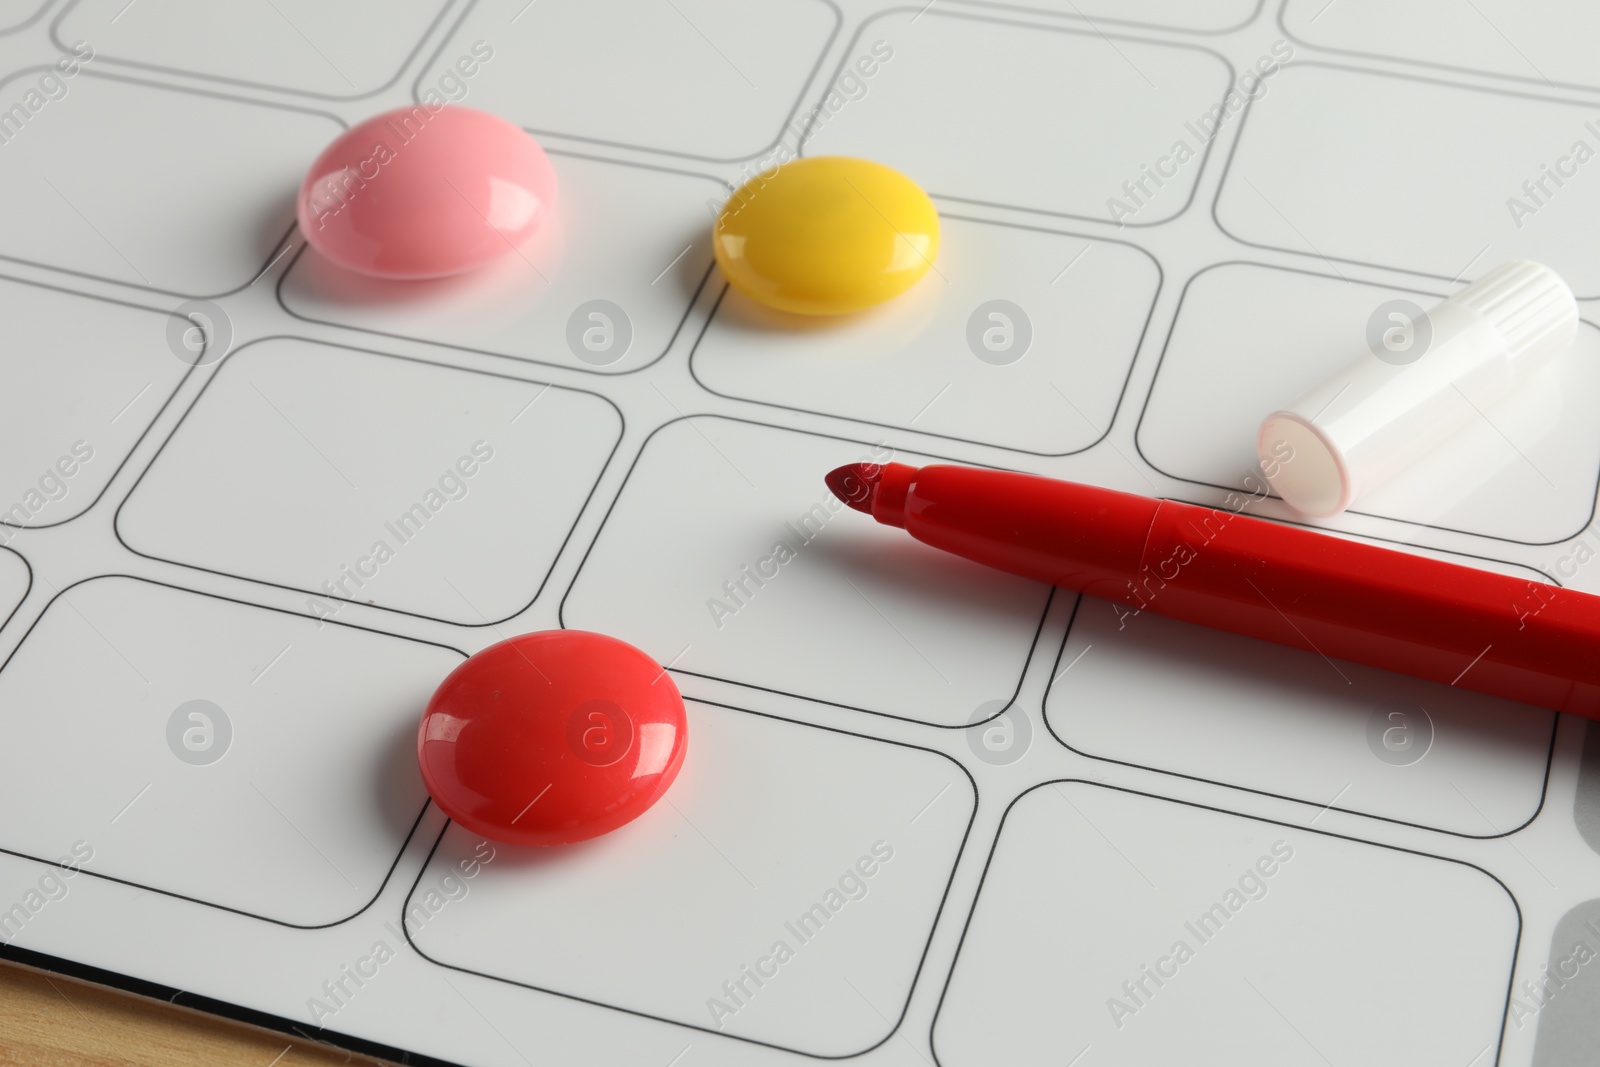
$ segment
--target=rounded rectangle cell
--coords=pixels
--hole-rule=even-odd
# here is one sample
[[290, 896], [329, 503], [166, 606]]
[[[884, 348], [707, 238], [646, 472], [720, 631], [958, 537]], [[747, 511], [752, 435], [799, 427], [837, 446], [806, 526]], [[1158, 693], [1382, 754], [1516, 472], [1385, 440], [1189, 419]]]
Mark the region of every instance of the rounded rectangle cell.
[[497, 55], [472, 82], [473, 106], [488, 109], [535, 132], [613, 147], [631, 147], [709, 161], [731, 162], [761, 153], [782, 136], [804, 89], [837, 30], [841, 14], [830, 0], [779, 0], [754, 6], [737, 0], [675, 0], [671, 3], [642, 5], [621, 0], [531, 4], [524, 0], [476, 0], [418, 78], [416, 96], [436, 85], [469, 43], [480, 38], [493, 43]]
[[[1052, 25], [1027, 25], [984, 16], [906, 7], [875, 16], [862, 25], [843, 62], [870, 55], [879, 67], [869, 79], [843, 69], [836, 84], [805, 111], [804, 155], [856, 155], [888, 164], [911, 176], [936, 198], [1131, 225], [1147, 225], [1171, 219], [1187, 208], [1211, 141], [1198, 124], [1227, 93], [1233, 71], [1220, 55], [1198, 47], [1150, 42]], [[1051, 101], [1047, 122], [1038, 107], [1019, 106], [1019, 101]]]
[[616, 407], [595, 394], [291, 338], [273, 338], [240, 348], [222, 364], [119, 509], [116, 530], [126, 545], [142, 555], [305, 592], [305, 611], [323, 620], [340, 614], [350, 601], [464, 625], [488, 625], [514, 616], [535, 600], [620, 438], [623, 423]]
[[162, 87], [80, 68], [70, 79], [53, 68], [29, 68], [0, 83], [0, 142], [9, 163], [0, 174], [0, 257], [153, 290], [191, 295], [224, 293], [248, 285], [264, 268], [293, 223], [293, 193], [316, 154], [344, 128], [336, 118], [325, 113], [265, 105], [211, 93]]
[[[1587, 235], [1600, 228], [1600, 183], [1579, 177], [1600, 146], [1600, 122], [1585, 105], [1519, 93], [1481, 89], [1410, 75], [1384, 74], [1298, 61], [1282, 70], [1271, 91], [1248, 106], [1214, 206], [1215, 219], [1226, 233], [1247, 244], [1328, 260], [1410, 271], [1452, 282], [1476, 279], [1506, 259], [1530, 259], [1557, 270], [1581, 299], [1600, 296], [1600, 259]], [[1401, 136], [1395, 128], [1396, 115], [1412, 116]]]
[[333, 5], [309, 0], [270, 0], [232, 4], [226, 18], [217, 18], [215, 8], [204, 0], [165, 0], [157, 4], [132, 4], [125, 0], [74, 0], [57, 16], [51, 28], [53, 41], [65, 51], [84, 39], [97, 47], [96, 61], [170, 74], [186, 74], [236, 85], [278, 89], [320, 98], [356, 98], [370, 95], [394, 83], [449, 6], [448, 0], [347, 0]]
[[157, 311], [0, 277], [0, 321], [5, 321], [12, 357], [6, 363], [6, 388], [0, 391], [0, 545], [12, 539], [14, 528], [54, 526], [82, 514], [98, 499], [179, 386], [196, 356], [185, 348], [181, 357], [168, 341], [177, 318]]
[[987, 718], [1015, 696], [1050, 596], [1049, 587], [990, 570], [923, 545], [848, 509], [825, 488], [824, 474], [851, 460], [923, 462], [888, 448], [717, 417], [694, 417], [671, 422], [649, 437], [561, 607], [562, 625], [608, 633], [635, 644], [672, 670], [945, 727]]
[[1536, 1020], [1537, 1031], [1531, 1067], [1557, 1067], [1584, 1062], [1600, 1044], [1600, 984], [1594, 965], [1600, 940], [1600, 899], [1592, 899], [1571, 908], [1555, 925], [1544, 970], [1530, 985], [1517, 990], [1511, 1008], [1512, 1018], [1520, 1027]]
[[3, 7], [4, 14], [0, 16], [0, 34], [14, 33], [29, 25], [50, 7], [52, 0], [10, 0]]
[[[12, 549], [0, 547], [0, 630], [7, 625], [32, 588], [32, 570], [26, 559]], [[5, 531], [0, 530], [0, 537], [4, 537]]]
[[1077, 607], [1044, 703], [1047, 726], [1062, 743], [1084, 755], [1288, 798], [1320, 809], [1333, 808], [1471, 837], [1495, 837], [1514, 831], [1532, 819], [1542, 804], [1556, 715], [1546, 710], [1162, 617], [1086, 596]]
[[931, 751], [722, 707], [689, 703], [689, 748], [681, 773], [664, 800], [634, 822], [593, 841], [561, 848], [527, 849], [486, 842], [453, 823], [443, 834], [405, 903], [405, 935], [425, 957], [447, 967], [811, 1056], [847, 1058], [888, 1040], [906, 1008], [975, 809], [976, 795], [970, 776], [954, 761]]
[[713, 178], [655, 167], [612, 163], [561, 153], [549, 154], [560, 184], [559, 209], [524, 245], [479, 269], [453, 278], [399, 282], [367, 277], [338, 267], [309, 247], [296, 256], [279, 283], [279, 299], [289, 313], [302, 319], [599, 373], [621, 373], [639, 369], [661, 359], [682, 327], [712, 265], [710, 206], [720, 206], [728, 188]]
[[1466, 863], [1082, 782], [1047, 782], [1022, 795], [1007, 811], [934, 1023], [933, 1046], [940, 1067], [1062, 1065], [1089, 1048], [1095, 1064], [1224, 1063], [1252, 1067], [1325, 1067], [1329, 1063], [1392, 1065], [1469, 1062], [1499, 1043], [1521, 923], [1518, 905], [1498, 879]]
[[0, 723], [19, 758], [0, 779], [1, 849], [47, 862], [74, 856], [81, 871], [293, 927], [327, 926], [354, 916], [379, 894], [427, 799], [415, 758], [416, 723], [436, 683], [463, 659], [455, 650], [122, 576], [89, 579], [60, 591], [0, 671]]
[[1379, 57], [1422, 66], [1492, 74], [1549, 87], [1600, 88], [1592, 58], [1600, 44], [1600, 10], [1582, 0], [1546, 0], [1538, 4], [1518, 3], [1514, 0], [1475, 0], [1473, 17], [1466, 17], [1454, 0], [1416, 0], [1401, 5], [1378, 0], [1341, 0], [1336, 7], [1325, 0], [1286, 0], [1281, 13], [1281, 26], [1293, 39], [1322, 50], [1365, 57]]
[[805, 319], [766, 309], [734, 290], [726, 290], [691, 357], [691, 370], [701, 383], [717, 394], [1046, 456], [1086, 450], [1103, 436], [1113, 419], [1161, 283], [1161, 271], [1149, 254], [1121, 242], [1093, 240], [1051, 231], [944, 216], [938, 264], [913, 290], [879, 309], [834, 320]]
[[1206, 34], [1218, 34], [1241, 28], [1254, 19], [1264, 4], [1264, 0], [1223, 0], [1202, 5], [1179, 0], [1087, 0], [1079, 4], [1071, 0], [1018, 0], [1011, 2], [996, 0], [971, 0], [976, 4], [1013, 11], [1036, 10], [1081, 20], [1091, 25], [1116, 24], [1178, 30]]
[[[1188, 282], [1137, 431], [1138, 449], [1153, 466], [1172, 477], [1234, 490], [1261, 484], [1255, 440], [1263, 418], [1368, 352], [1372, 336], [1419, 321], [1442, 297], [1298, 270], [1229, 262], [1203, 270]], [[1593, 417], [1593, 397], [1600, 397], [1600, 330], [1582, 322], [1573, 347], [1499, 402], [1475, 402], [1472, 387], [1457, 392], [1469, 425], [1386, 484], [1359, 496], [1351, 510], [1410, 523], [1527, 544], [1550, 544], [1575, 536], [1592, 520], [1600, 474], [1600, 422]], [[1426, 350], [1406, 358], [1428, 359]]]

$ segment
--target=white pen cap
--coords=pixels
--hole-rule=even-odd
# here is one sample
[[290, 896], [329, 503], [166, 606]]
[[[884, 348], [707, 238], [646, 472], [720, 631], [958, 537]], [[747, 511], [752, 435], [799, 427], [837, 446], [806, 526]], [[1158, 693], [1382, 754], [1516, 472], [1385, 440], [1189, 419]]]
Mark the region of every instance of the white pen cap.
[[1415, 319], [1398, 310], [1375, 323], [1368, 352], [1284, 408], [1265, 417], [1257, 437], [1258, 456], [1272, 489], [1294, 509], [1313, 518], [1336, 515], [1442, 442], [1569, 346], [1577, 335], [1578, 311], [1572, 291], [1553, 270], [1530, 261], [1509, 261]]

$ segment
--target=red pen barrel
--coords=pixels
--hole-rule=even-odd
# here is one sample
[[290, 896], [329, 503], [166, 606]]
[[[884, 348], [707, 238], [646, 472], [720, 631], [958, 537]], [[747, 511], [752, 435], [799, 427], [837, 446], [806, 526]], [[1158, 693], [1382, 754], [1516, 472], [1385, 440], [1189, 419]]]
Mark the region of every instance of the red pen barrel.
[[1139, 570], [1142, 546], [1161, 502], [1135, 495], [1017, 473], [940, 465], [917, 468], [895, 462], [884, 466], [871, 500], [872, 515], [881, 523], [904, 527], [918, 540], [987, 565], [1062, 587], [1085, 590], [1108, 583], [1120, 587]]
[[1147, 542], [1139, 574], [1133, 580], [1134, 603], [1168, 616], [1456, 686], [1592, 718], [1600, 718], [1600, 597], [1351, 541], [1220, 510], [1163, 501]]
[[911, 467], [894, 463], [884, 467], [871, 506], [878, 521], [905, 527], [917, 540], [996, 568], [1110, 600], [1123, 618], [1144, 611], [1590, 718], [1600, 718], [1600, 597], [1404, 553], [1239, 514], [1028, 475], [950, 466]]

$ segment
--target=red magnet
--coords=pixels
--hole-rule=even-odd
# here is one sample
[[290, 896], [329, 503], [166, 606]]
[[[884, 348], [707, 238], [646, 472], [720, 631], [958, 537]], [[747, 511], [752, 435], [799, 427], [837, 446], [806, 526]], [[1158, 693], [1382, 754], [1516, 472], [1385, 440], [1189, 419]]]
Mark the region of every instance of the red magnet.
[[483, 649], [451, 672], [435, 692], [422, 718], [418, 738], [419, 763], [427, 790], [445, 813], [474, 833], [505, 843], [538, 846], [568, 844], [598, 836], [626, 824], [651, 807], [671, 787], [686, 751], [686, 716], [681, 695], [665, 670], [636, 647], [602, 634], [575, 630], [548, 630], [521, 635]]

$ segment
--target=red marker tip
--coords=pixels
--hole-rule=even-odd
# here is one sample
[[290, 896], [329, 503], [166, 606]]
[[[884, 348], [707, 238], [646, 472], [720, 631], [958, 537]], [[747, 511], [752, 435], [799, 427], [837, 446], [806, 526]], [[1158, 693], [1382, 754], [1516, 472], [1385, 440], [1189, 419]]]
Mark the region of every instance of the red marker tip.
[[883, 467], [877, 464], [854, 463], [836, 468], [827, 474], [825, 480], [828, 487], [838, 499], [855, 510], [868, 514], [872, 514], [872, 502], [875, 490], [883, 474]]

